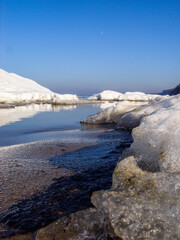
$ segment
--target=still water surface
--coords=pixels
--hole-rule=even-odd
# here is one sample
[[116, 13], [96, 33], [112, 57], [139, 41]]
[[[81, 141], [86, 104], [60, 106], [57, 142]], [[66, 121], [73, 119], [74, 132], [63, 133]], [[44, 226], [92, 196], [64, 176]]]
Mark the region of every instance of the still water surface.
[[69, 106], [54, 106], [45, 104], [47, 105], [36, 105], [22, 106], [11, 109], [0, 109], [0, 146], [8, 146], [12, 145], [25, 143], [42, 140], [62, 139], [62, 141], [80, 141], [80, 138], [84, 135], [85, 128], [80, 125], [80, 120], [85, 118], [92, 114], [99, 112], [102, 105], [98, 104], [91, 105]]

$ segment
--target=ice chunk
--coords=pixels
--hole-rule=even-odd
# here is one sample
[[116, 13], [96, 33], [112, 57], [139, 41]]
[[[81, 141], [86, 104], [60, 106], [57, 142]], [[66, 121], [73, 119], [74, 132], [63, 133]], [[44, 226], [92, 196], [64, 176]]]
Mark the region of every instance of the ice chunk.
[[[163, 107], [159, 104], [160, 109], [155, 111], [147, 117], [144, 117], [139, 127], [133, 129], [132, 133], [134, 141], [131, 148], [132, 148], [138, 162], [141, 166], [145, 166], [147, 170], [151, 170], [155, 166], [159, 166], [160, 172], [180, 172], [180, 96], [170, 100], [167, 102], [171, 103], [168, 107]], [[172, 105], [172, 101], [174, 104]]]
[[148, 103], [147, 101], [147, 103], [135, 101], [123, 101], [115, 104], [115, 105], [108, 108], [106, 108], [99, 113], [91, 116], [81, 121], [82, 123], [91, 124], [102, 124], [113, 123], [117, 123], [122, 116], [126, 113], [138, 107]]

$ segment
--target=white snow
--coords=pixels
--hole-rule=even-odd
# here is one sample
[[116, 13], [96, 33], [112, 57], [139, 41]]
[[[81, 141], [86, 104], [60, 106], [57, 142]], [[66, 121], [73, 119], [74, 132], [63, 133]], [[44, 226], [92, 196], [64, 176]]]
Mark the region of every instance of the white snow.
[[140, 92], [127, 92], [124, 94], [119, 92], [108, 90], [102, 92], [101, 93], [95, 94], [87, 99], [92, 100], [101, 100], [108, 101], [112, 100], [117, 101], [148, 101], [156, 99], [158, 100], [163, 98], [162, 96], [158, 95], [151, 94], [147, 94]]
[[133, 129], [132, 134], [134, 141], [131, 148], [135, 156], [138, 163], [142, 162], [150, 165], [154, 164], [159, 166], [161, 172], [180, 172], [180, 95], [177, 95], [157, 104], [153, 106], [154, 111], [149, 111], [149, 115], [143, 118], [139, 127]]
[[144, 166], [146, 165], [147, 169], [157, 170], [164, 172], [180, 172], [180, 94], [171, 97], [166, 96], [165, 100], [158, 101], [154, 101], [142, 106], [138, 106], [138, 102], [136, 103], [128, 101], [120, 102], [116, 106], [108, 108], [95, 115], [89, 117], [83, 121], [84, 123], [97, 124], [101, 124], [111, 122], [117, 123], [117, 127], [121, 129], [129, 130], [133, 129], [132, 134], [134, 142], [129, 150], [131, 154], [135, 156], [137, 163]]
[[70, 101], [72, 104], [74, 101], [78, 101], [78, 97], [76, 95], [68, 94], [59, 94], [55, 93], [44, 87], [40, 85], [34, 81], [30, 79], [22, 77], [13, 73], [9, 73], [1, 69], [0, 70], [0, 103], [12, 103], [29, 102], [27, 103], [34, 102], [45, 102], [47, 101], [55, 103], [59, 103], [63, 102], [64, 103]]
[[148, 102], [129, 101], [124, 101], [120, 102], [114, 104], [116, 105], [103, 109], [101, 112], [91, 116], [81, 121], [82, 123], [93, 124], [100, 124], [113, 123], [117, 123], [122, 116], [126, 113], [138, 107], [148, 103]]
[[117, 128], [121, 129], [130, 130], [139, 125], [142, 118], [151, 114], [154, 112], [164, 108], [169, 108], [173, 106], [178, 103], [179, 105], [179, 97], [177, 94], [177, 97], [172, 97], [166, 96], [166, 99], [156, 102], [157, 101], [152, 102], [147, 105], [136, 108], [135, 110], [125, 114], [119, 119], [118, 120], [117, 124]]
[[91, 100], [117, 100], [120, 94], [119, 92], [108, 90], [102, 92], [101, 93], [95, 94], [94, 95], [89, 97], [88, 99]]

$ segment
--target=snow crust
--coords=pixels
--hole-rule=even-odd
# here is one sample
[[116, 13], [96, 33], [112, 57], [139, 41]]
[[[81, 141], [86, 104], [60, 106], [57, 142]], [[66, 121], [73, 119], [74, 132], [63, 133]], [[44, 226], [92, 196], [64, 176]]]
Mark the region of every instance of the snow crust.
[[[81, 121], [82, 123], [91, 124], [101, 124], [114, 123], [118, 123], [118, 122], [125, 113], [129, 112], [134, 109], [135, 109], [143, 104], [147, 104], [149, 102], [141, 103], [143, 102], [133, 101], [124, 101], [117, 103], [113, 103], [113, 106], [108, 107], [103, 109], [101, 112], [91, 116]], [[107, 105], [109, 104], [105, 105], [103, 106], [109, 106]]]
[[134, 141], [131, 147], [133, 152], [136, 157], [137, 163], [141, 165], [146, 164], [149, 169], [155, 168], [160, 170], [162, 172], [180, 172], [180, 95], [176, 96], [178, 97], [173, 97], [157, 104], [156, 107], [154, 104], [154, 110], [147, 116], [143, 118], [139, 127], [133, 129], [132, 134]]
[[87, 99], [92, 100], [106, 100], [111, 101], [109, 100], [120, 101], [148, 101], [156, 99], [162, 99], [163, 97], [159, 95], [150, 94], [146, 94], [141, 92], [127, 92], [124, 94], [123, 94], [119, 92], [108, 90], [102, 92], [101, 93], [95, 94]]
[[172, 172], [180, 172], [180, 94], [172, 97], [168, 96], [163, 100], [159, 101], [153, 101], [149, 103], [142, 105], [143, 103], [126, 101], [118, 103], [116, 106], [105, 109], [99, 113], [91, 116], [81, 122], [92, 124], [98, 124], [113, 123], [113, 122], [117, 124], [117, 128], [125, 130], [132, 130], [132, 134], [134, 142], [129, 150], [130, 154], [134, 156], [140, 166], [144, 166], [145, 170], [151, 171]]
[[40, 85], [34, 81], [30, 79], [22, 77], [13, 73], [9, 73], [1, 69], [0, 70], [0, 103], [7, 103], [34, 102], [46, 102], [46, 101], [54, 103], [58, 103], [71, 101], [73, 103], [74, 101], [78, 101], [78, 97], [76, 95], [68, 94], [59, 94], [55, 93], [44, 87]]
[[135, 110], [123, 115], [119, 120], [118, 118], [117, 127], [117, 128], [126, 130], [130, 130], [139, 125], [143, 117], [147, 116], [153, 113], [154, 112], [164, 108], [167, 109], [179, 104], [179, 95], [176, 96], [178, 97], [167, 97], [166, 95], [166, 99], [157, 102], [155, 101], [150, 103], [144, 106], [140, 106], [140, 107], [135, 109]]

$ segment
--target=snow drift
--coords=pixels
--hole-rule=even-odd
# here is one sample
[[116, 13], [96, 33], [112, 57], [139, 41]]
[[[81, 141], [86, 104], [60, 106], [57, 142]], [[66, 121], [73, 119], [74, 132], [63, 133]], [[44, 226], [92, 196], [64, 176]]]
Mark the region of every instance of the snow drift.
[[91, 100], [95, 100], [110, 101], [110, 100], [117, 101], [149, 101], [157, 99], [158, 100], [162, 99], [162, 96], [153, 94], [147, 94], [140, 92], [127, 92], [124, 94], [123, 94], [119, 92], [108, 90], [102, 92], [101, 93], [95, 94], [87, 99]]
[[76, 101], [78, 101], [78, 97], [75, 95], [67, 94], [63, 94], [63, 95], [55, 93], [44, 87], [40, 85], [34, 81], [30, 79], [22, 77], [13, 73], [9, 73], [1, 69], [0, 70], [0, 103], [22, 103], [43, 102], [60, 103], [58, 104], [65, 103], [73, 103]]
[[171, 172], [176, 171], [180, 171], [180, 152], [179, 148], [180, 144], [180, 94], [170, 97], [170, 96], [163, 100], [159, 101], [154, 101], [142, 106], [138, 106], [138, 103], [125, 101], [116, 105], [116, 106], [108, 108], [95, 115], [93, 115], [82, 121], [83, 123], [94, 124], [116, 123], [117, 128], [124, 130], [132, 130], [132, 135], [134, 139], [134, 143], [132, 145], [131, 150], [139, 163], [143, 162], [143, 166], [147, 165], [147, 170], [152, 169], [156, 171], [160, 168], [161, 171], [167, 171]]

